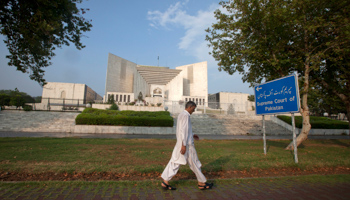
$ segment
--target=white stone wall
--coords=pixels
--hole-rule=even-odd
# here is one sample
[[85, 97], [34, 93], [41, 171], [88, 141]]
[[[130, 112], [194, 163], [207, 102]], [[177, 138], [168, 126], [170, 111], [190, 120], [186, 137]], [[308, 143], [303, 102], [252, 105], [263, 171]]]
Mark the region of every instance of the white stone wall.
[[225, 92], [221, 92], [219, 93], [220, 97], [220, 107], [224, 110], [228, 110], [231, 105], [233, 106], [235, 112], [247, 112], [248, 110], [248, 98], [249, 94], [243, 93], [233, 93]]
[[183, 75], [182, 77], [183, 72], [179, 72], [181, 73], [173, 79], [166, 85], [165, 90], [165, 99], [169, 100], [170, 101], [178, 101], [182, 99], [183, 93]]
[[164, 98], [162, 97], [145, 97], [144, 100], [148, 103], [150, 104], [148, 105], [154, 104], [156, 107], [157, 103], [159, 103], [163, 104], [164, 100]]
[[106, 93], [109, 92], [114, 92], [133, 93], [134, 77], [137, 65], [134, 63], [122, 58], [112, 54], [108, 54], [108, 63], [106, 79]]
[[176, 69], [184, 70], [181, 73], [183, 77], [183, 96], [190, 96], [205, 97], [205, 102], [208, 102], [208, 88], [207, 67], [207, 62], [205, 61], [206, 62], [195, 63], [193, 64], [176, 67]]
[[150, 87], [149, 85], [137, 71], [135, 67], [135, 72], [134, 70], [135, 75], [134, 79], [133, 92], [136, 100], [140, 92], [142, 93], [144, 99], [146, 95], [150, 95]]
[[[138, 106], [132, 105], [134, 106], [126, 105], [118, 105], [120, 111], [126, 110], [141, 111], [149, 111], [153, 112], [158, 111], [164, 111], [164, 110], [163, 106], [158, 107], [157, 105], [153, 106]], [[110, 104], [92, 104], [92, 108], [101, 109], [103, 110], [108, 109], [112, 105]]]
[[62, 104], [62, 99], [65, 99], [65, 103], [68, 104], [77, 104], [77, 100], [79, 100], [81, 105], [82, 103], [83, 105], [85, 94], [85, 84], [68, 83], [48, 82], [43, 88], [42, 99], [42, 103], [46, 103], [50, 102], [50, 104]]

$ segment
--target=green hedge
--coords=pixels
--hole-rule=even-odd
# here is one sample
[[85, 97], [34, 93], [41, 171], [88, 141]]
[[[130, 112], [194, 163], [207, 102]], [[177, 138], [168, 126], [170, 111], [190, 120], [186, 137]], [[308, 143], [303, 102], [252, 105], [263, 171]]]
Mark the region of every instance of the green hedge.
[[77, 116], [75, 120], [77, 125], [107, 125], [130, 126], [147, 126], [168, 127], [172, 127], [174, 122], [172, 117], [171, 117], [169, 112], [165, 111], [152, 112], [144, 111], [125, 111], [107, 110], [103, 110], [91, 108], [86, 108], [82, 113]]
[[[348, 122], [340, 121], [338, 120], [334, 120], [326, 117], [320, 117], [310, 116], [310, 122], [312, 129], [349, 129], [349, 125]], [[295, 126], [298, 128], [302, 128], [302, 116], [295, 116]], [[285, 116], [279, 115], [278, 118], [291, 125], [292, 124], [292, 120], [290, 116]]]

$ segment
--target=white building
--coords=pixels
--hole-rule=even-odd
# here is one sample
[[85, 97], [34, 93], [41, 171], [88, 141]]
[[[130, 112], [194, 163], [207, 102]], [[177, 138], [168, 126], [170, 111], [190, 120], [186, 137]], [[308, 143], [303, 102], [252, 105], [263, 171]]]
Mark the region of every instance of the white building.
[[175, 69], [170, 69], [167, 67], [160, 67], [139, 65], [109, 53], [106, 80], [106, 87], [104, 99], [105, 103], [109, 98], [113, 97], [114, 101], [121, 102], [133, 102], [138, 96], [141, 93], [145, 100], [151, 103], [157, 103], [173, 101], [187, 101], [191, 100], [195, 102], [199, 105], [204, 105], [208, 100], [207, 62], [203, 62], [176, 67]]
[[43, 89], [41, 105], [35, 105], [39, 108], [42, 107], [41, 109], [56, 110], [60, 110], [63, 108], [67, 108], [72, 107], [76, 108], [81, 107], [85, 107], [85, 105], [96, 100], [101, 101], [104, 99], [93, 90], [85, 84], [71, 83], [49, 82], [43, 87]]
[[219, 109], [223, 110], [227, 112], [227, 114], [244, 113], [248, 113], [248, 111], [252, 111], [253, 109], [254, 103], [249, 101], [248, 102], [248, 98], [249, 94], [243, 93], [222, 92], [221, 92], [217, 93], [208, 95], [208, 107], [214, 109]]

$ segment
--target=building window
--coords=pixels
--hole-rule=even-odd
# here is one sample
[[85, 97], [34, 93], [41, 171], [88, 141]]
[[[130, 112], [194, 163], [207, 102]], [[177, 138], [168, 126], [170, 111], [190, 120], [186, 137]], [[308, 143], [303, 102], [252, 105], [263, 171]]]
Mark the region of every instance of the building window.
[[199, 99], [199, 105], [201, 105], [201, 99]]
[[108, 94], [108, 102], [110, 98], [110, 94]]
[[120, 95], [120, 102], [122, 102], [122, 95]]
[[124, 95], [124, 102], [126, 102], [126, 95]]
[[188, 99], [186, 97], [185, 99], [186, 103]]
[[128, 95], [128, 102], [130, 102], [130, 95]]
[[118, 95], [116, 95], [116, 102], [118, 102]]

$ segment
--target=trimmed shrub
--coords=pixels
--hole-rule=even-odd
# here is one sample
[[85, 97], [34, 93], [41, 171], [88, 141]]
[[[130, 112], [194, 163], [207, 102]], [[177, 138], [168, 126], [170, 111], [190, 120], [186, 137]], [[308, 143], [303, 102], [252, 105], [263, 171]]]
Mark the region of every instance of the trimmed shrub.
[[32, 106], [30, 105], [24, 105], [23, 108], [24, 111], [32, 111]]
[[174, 122], [172, 117], [171, 117], [169, 112], [165, 111], [152, 112], [144, 111], [129, 111], [103, 110], [91, 108], [86, 108], [82, 113], [77, 116], [75, 120], [76, 124], [85, 125], [108, 125], [131, 126], [149, 126], [168, 127], [172, 127]]
[[114, 102], [110, 107], [109, 110], [119, 110], [118, 104], [117, 106]]
[[[349, 128], [349, 124], [347, 122], [336, 120], [331, 119], [326, 117], [322, 117], [310, 116], [310, 123], [312, 128], [315, 129], [347, 129]], [[298, 128], [302, 128], [302, 116], [295, 116], [295, 126]], [[292, 125], [292, 120], [290, 116], [285, 116], [279, 115], [278, 118], [291, 125]]]

